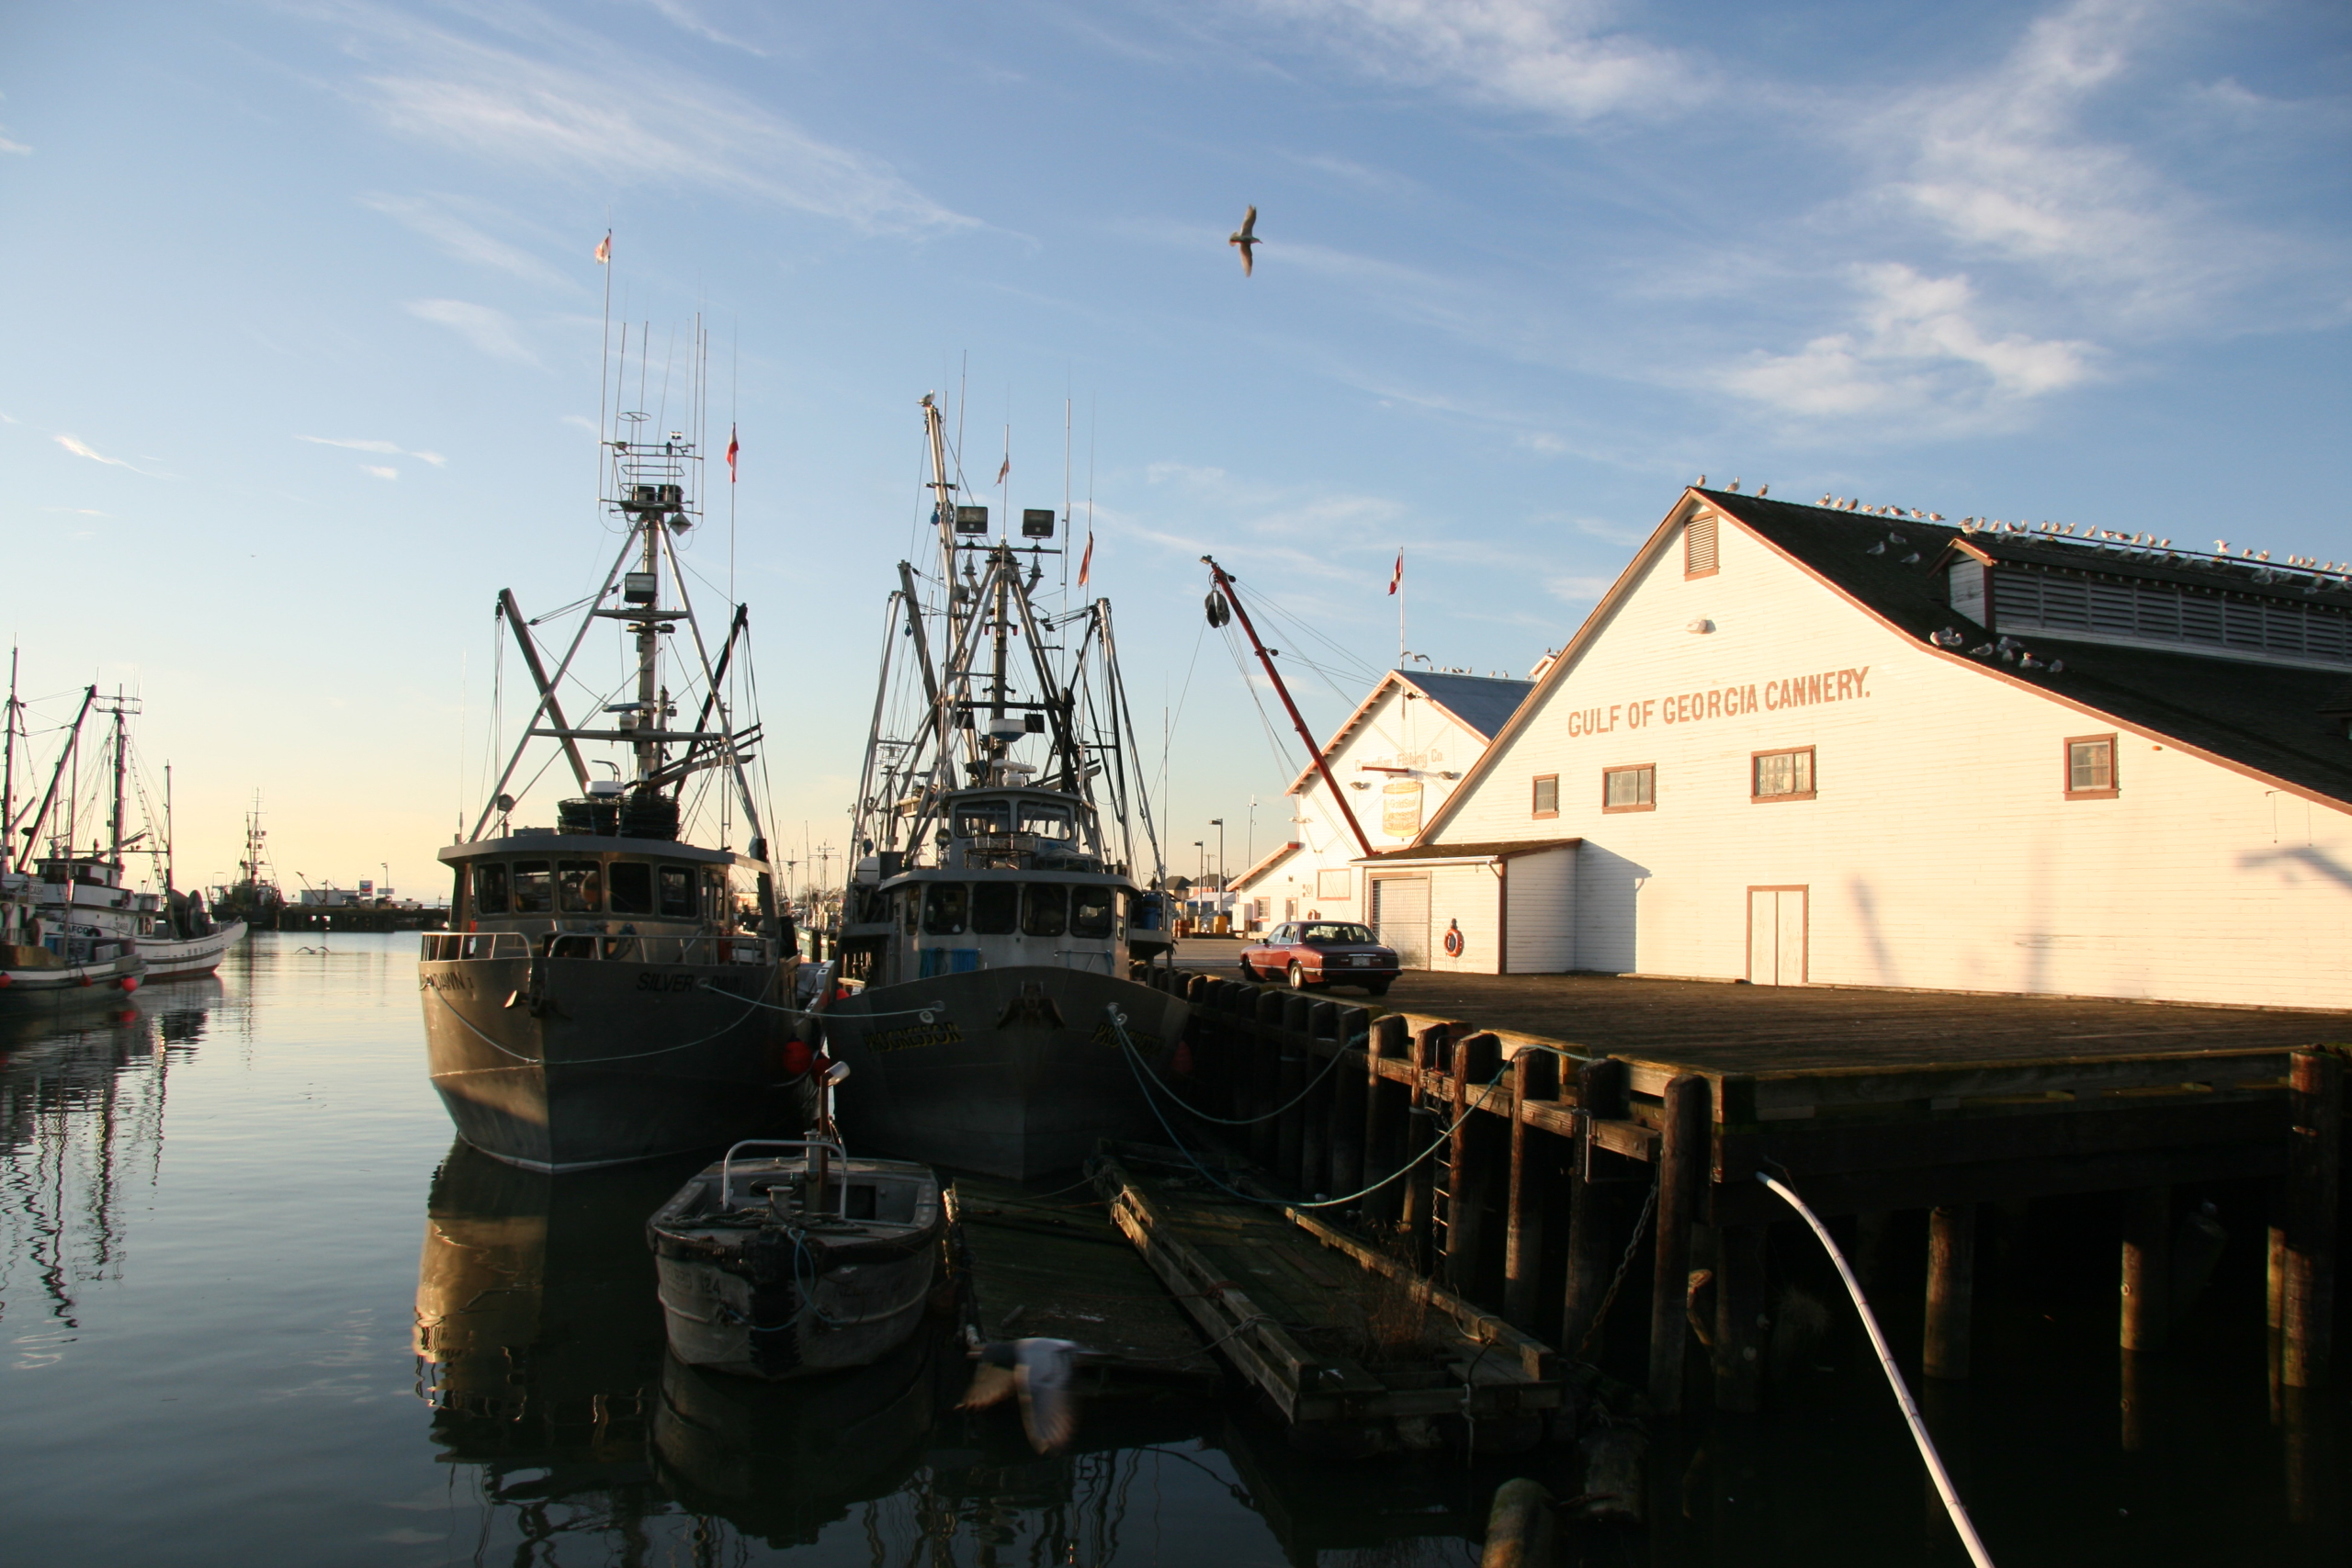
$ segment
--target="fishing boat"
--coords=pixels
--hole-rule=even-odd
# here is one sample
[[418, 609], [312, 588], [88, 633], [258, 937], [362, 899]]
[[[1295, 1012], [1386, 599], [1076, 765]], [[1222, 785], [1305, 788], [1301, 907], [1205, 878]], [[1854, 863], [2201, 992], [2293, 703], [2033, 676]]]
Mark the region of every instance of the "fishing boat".
[[[861, 987], [825, 1007], [827, 1048], [854, 1070], [841, 1092], [842, 1124], [854, 1145], [1018, 1181], [1076, 1167], [1102, 1136], [1143, 1133], [1150, 1114], [1111, 1016], [1155, 1067], [1164, 1067], [1186, 1019], [1185, 1002], [1134, 978], [1135, 967], [1170, 952], [1148, 802], [1131, 775], [1138, 750], [1120, 677], [1108, 600], [1049, 606], [1038, 597], [1057, 521], [1052, 510], [1023, 510], [1020, 539], [989, 536], [987, 506], [959, 502], [940, 407], [922, 399], [938, 558], [927, 579], [902, 560], [854, 823], [855, 846], [838, 939], [842, 977]], [[1133, 818], [1140, 817], [1150, 885], [1139, 881]]]
[[[625, 539], [552, 668], [511, 591], [501, 592], [497, 612], [536, 687], [536, 702], [471, 831], [437, 852], [454, 874], [449, 931], [424, 935], [419, 976], [431, 1078], [461, 1137], [486, 1154], [533, 1169], [563, 1172], [723, 1146], [749, 1135], [800, 1130], [809, 1103], [808, 1054], [789, 1032], [797, 942], [771, 867], [750, 773], [758, 724], [738, 725], [729, 690], [748, 668], [747, 610], [737, 605], [726, 639], [714, 649], [698, 621], [679, 557], [700, 516], [698, 445], [683, 430], [647, 439], [642, 412], [622, 412], [604, 443], [606, 521]], [[536, 750], [573, 785], [541, 826], [514, 822], [523, 802], [508, 792]], [[594, 628], [617, 626], [634, 649], [618, 671], [592, 671], [582, 652]], [[606, 694], [601, 723], [573, 723], [562, 694], [580, 685]], [[609, 777], [594, 776], [586, 749], [613, 748]]]
[[[848, 1156], [837, 1140], [746, 1141], [689, 1181], [648, 1221], [671, 1352], [686, 1365], [779, 1381], [853, 1369], [881, 1359], [915, 1334], [940, 1274], [947, 1224], [938, 1178], [929, 1168], [911, 1162]], [[769, 1153], [741, 1158], [753, 1147]]]
[[[128, 828], [130, 782], [135, 775], [128, 723], [139, 702], [119, 693], [107, 699], [89, 686], [63, 736], [47, 789], [20, 818], [14, 814], [14, 786], [20, 714], [13, 662], [0, 773], [0, 989], [13, 1005], [67, 999], [94, 989], [127, 992], [143, 982], [211, 975], [226, 951], [246, 934], [242, 921], [215, 926], [206, 915], [200, 896], [174, 889], [168, 767], [162, 827]], [[105, 840], [81, 849], [78, 813], [85, 786], [104, 807]], [[92, 780], [81, 767], [84, 728], [93, 714], [111, 717]], [[163, 891], [141, 891], [130, 885], [130, 863], [141, 853], [153, 857]], [[40, 842], [47, 835], [48, 851], [31, 857], [29, 872], [10, 863], [11, 847]]]

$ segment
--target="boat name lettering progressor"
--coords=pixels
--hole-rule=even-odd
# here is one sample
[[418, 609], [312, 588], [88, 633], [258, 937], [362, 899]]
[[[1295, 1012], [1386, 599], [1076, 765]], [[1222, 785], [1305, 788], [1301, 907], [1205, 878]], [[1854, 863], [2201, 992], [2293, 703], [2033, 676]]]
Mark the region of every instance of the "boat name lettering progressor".
[[458, 991], [471, 993], [475, 988], [471, 976], [462, 971], [449, 970], [437, 973], [421, 972], [419, 982], [421, 990]]
[[[1129, 1026], [1126, 1032], [1128, 1037], [1139, 1051], [1148, 1055], [1159, 1053], [1164, 1043], [1159, 1035]], [[1117, 1035], [1106, 1021], [1096, 1025], [1090, 1038], [1092, 1043], [1116, 1048], [1120, 1043]]]
[[1570, 710], [1566, 722], [1571, 737], [1609, 734], [1620, 729], [1638, 729], [1656, 723], [1679, 724], [1846, 701], [1869, 696], [1866, 682], [1871, 666], [1807, 672], [1765, 682], [1718, 686], [1627, 703]]
[[958, 1024], [951, 1021], [941, 1023], [907, 1027], [868, 1033], [864, 1042], [866, 1049], [878, 1054], [914, 1048], [937, 1047], [962, 1043], [965, 1039]]

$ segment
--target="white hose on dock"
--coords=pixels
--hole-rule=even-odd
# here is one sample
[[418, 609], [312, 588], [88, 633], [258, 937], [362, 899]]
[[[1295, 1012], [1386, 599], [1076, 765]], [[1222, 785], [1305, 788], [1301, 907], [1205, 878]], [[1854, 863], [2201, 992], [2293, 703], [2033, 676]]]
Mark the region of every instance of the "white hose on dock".
[[1975, 1568], [1995, 1568], [1988, 1552], [1979, 1538], [1933, 1443], [1909, 1390], [1896, 1366], [1888, 1344], [1852, 1270], [1823, 1223], [1788, 1186], [1759, 1170], [1756, 1178], [1794, 1208], [1814, 1232], [1835, 1263], [1864, 1325], [1937, 1489]]

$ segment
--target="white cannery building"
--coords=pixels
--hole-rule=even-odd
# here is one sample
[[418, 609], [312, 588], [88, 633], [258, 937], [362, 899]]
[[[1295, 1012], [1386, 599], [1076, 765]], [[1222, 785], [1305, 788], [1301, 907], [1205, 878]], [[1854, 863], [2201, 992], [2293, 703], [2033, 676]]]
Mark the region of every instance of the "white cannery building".
[[[1322, 756], [1375, 852], [1412, 843], [1533, 687], [1533, 682], [1462, 672], [1389, 671], [1322, 748]], [[1242, 927], [1252, 930], [1295, 918], [1366, 920], [1359, 886], [1363, 852], [1317, 767], [1310, 765], [1293, 781], [1284, 796], [1291, 808], [1282, 843], [1233, 879]]]
[[2171, 540], [1824, 504], [1808, 506], [1694, 488], [1685, 492], [1414, 845], [1363, 860], [1369, 910], [1384, 939], [1439, 967], [1487, 973], [1591, 971], [1781, 984], [1835, 984], [2335, 1008], [2352, 1006], [2352, 589], [2344, 564], [2174, 547]]

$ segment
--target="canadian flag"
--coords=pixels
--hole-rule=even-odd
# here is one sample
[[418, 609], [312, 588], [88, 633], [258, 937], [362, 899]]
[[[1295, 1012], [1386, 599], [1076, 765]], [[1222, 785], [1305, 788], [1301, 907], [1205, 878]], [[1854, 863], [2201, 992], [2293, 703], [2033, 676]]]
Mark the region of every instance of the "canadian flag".
[[594, 260], [600, 264], [609, 265], [611, 254], [611, 231], [598, 243], [594, 253]]
[[737, 437], [735, 426], [730, 423], [730, 440], [725, 455], [730, 476], [730, 483], [736, 482], [737, 475], [737, 461], [740, 449], [740, 443]]
[[1392, 577], [1387, 588], [1387, 593], [1392, 596], [1398, 593], [1401, 584], [1403, 567], [1403, 553], [1400, 549], [1392, 573]]
[[1002, 484], [1009, 474], [1010, 461], [1009, 450], [1004, 458], [995, 483]]
[[1091, 575], [1091, 565], [1094, 541], [1091, 529], [1081, 561], [1079, 583], [1080, 587], [1088, 586]]

